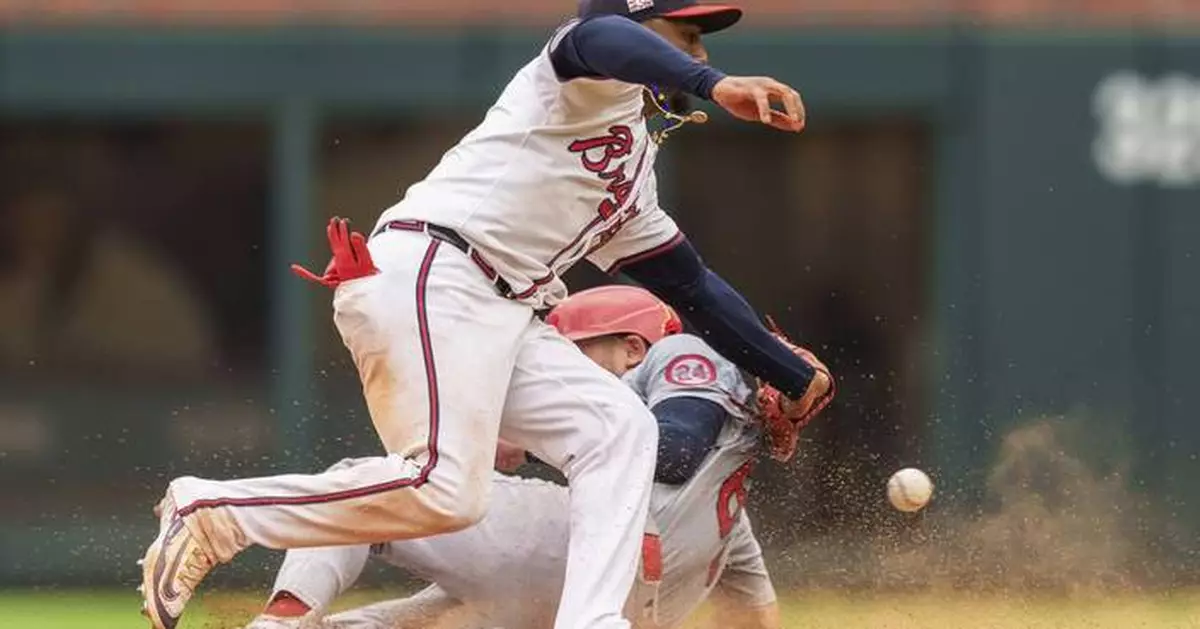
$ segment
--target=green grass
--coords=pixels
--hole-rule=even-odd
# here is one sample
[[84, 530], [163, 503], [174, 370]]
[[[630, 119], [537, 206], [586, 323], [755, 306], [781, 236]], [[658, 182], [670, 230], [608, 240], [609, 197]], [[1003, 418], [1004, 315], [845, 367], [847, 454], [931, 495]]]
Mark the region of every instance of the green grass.
[[[1200, 592], [1188, 594], [1104, 597], [1072, 600], [1035, 600], [994, 596], [881, 595], [877, 596], [847, 596], [835, 594], [805, 594], [788, 597], [784, 602], [785, 628], [822, 629], [1178, 629], [1200, 628]], [[147, 626], [138, 614], [139, 599], [136, 593], [90, 592], [82, 591], [42, 592], [0, 591], [0, 627], [18, 629], [135, 629]], [[187, 614], [180, 629], [230, 629], [242, 626], [259, 608], [261, 597], [251, 594], [211, 594], [201, 597]], [[343, 603], [350, 606], [380, 598], [378, 592], [352, 596]]]
[[112, 594], [80, 592], [60, 593], [38, 593], [4, 592], [0, 594], [0, 627], [13, 628], [51, 628], [126, 629], [137, 626], [138, 600], [135, 593], [132, 598]]

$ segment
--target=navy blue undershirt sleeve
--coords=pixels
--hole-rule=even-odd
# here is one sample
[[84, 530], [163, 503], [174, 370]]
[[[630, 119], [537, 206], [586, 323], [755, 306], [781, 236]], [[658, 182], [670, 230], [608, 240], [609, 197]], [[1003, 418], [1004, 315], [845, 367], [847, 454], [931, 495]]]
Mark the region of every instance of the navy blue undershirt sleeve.
[[696, 397], [680, 396], [661, 401], [651, 409], [657, 420], [659, 431], [657, 467], [655, 473], [655, 482], [671, 485], [680, 485], [690, 480], [715, 444], [728, 414], [718, 403]]
[[629, 83], [679, 90], [707, 100], [711, 99], [712, 89], [726, 74], [695, 60], [649, 29], [625, 17], [614, 15], [606, 15], [585, 20], [570, 30], [550, 53], [551, 62], [560, 79], [567, 80], [578, 78], [610, 78]]
[[685, 238], [679, 244], [656, 255], [627, 265], [620, 270], [674, 307], [691, 323], [701, 337], [719, 353], [747, 371], [773, 385], [790, 398], [797, 399], [804, 394], [814, 374], [814, 369], [771, 335], [753, 309], [739, 293], [707, 267], [691, 244]]

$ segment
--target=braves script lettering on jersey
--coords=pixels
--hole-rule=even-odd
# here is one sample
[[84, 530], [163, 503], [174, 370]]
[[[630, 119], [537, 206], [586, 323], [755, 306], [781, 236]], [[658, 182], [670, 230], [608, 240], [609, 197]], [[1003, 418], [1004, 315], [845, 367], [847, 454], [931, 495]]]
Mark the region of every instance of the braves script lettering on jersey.
[[[609, 128], [610, 135], [602, 137], [575, 141], [568, 147], [571, 152], [580, 154], [579, 158], [585, 169], [610, 182], [605, 189], [612, 196], [603, 200], [597, 210], [600, 219], [606, 220], [612, 217], [628, 198], [633, 188], [633, 182], [626, 178], [626, 165], [623, 161], [609, 169], [614, 159], [627, 156], [631, 153], [633, 136], [629, 128], [624, 125]], [[593, 161], [587, 153], [595, 149], [602, 149], [601, 159]]]
[[[728, 413], [717, 442], [691, 479], [682, 485], [654, 485], [649, 530], [659, 532], [661, 544], [645, 546], [641, 574], [627, 605], [629, 616], [638, 618], [639, 627], [676, 628], [717, 588], [747, 607], [758, 607], [775, 601], [774, 591], [744, 509], [747, 479], [760, 439], [759, 429], [747, 413], [751, 392], [738, 369], [694, 336], [676, 334], [654, 344], [643, 363], [623, 379], [650, 406], [675, 397], [695, 397], [719, 404]], [[426, 627], [452, 610], [462, 615], [450, 627], [498, 626], [507, 629], [538, 629], [552, 622], [563, 583], [562, 576], [568, 550], [568, 498], [565, 488], [540, 481], [495, 475], [496, 505], [479, 525], [450, 535], [378, 545], [373, 552], [380, 558], [435, 582], [419, 596], [355, 609], [328, 617], [330, 625], [363, 629]], [[289, 552], [274, 588], [291, 593], [315, 608], [325, 608], [359, 576], [368, 555], [366, 546]], [[704, 366], [705, 376], [683, 383], [671, 370], [687, 364]]]

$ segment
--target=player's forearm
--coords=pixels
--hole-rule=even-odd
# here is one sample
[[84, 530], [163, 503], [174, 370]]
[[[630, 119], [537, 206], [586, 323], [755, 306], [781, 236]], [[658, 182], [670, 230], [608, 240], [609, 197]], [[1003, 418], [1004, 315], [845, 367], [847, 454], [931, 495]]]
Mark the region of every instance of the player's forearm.
[[763, 324], [759, 316], [740, 294], [704, 265], [694, 248], [685, 240], [678, 245], [658, 255], [626, 266], [623, 271], [677, 309], [715, 350], [737, 365], [769, 383], [791, 398], [796, 399], [803, 396], [814, 374], [813, 368], [776, 339]]
[[604, 16], [584, 21], [569, 32], [551, 53], [551, 59], [558, 76], [565, 80], [584, 77], [597, 78], [611, 78], [625, 82], [680, 90], [701, 98], [710, 99], [713, 88], [725, 75], [719, 71], [696, 61], [652, 31], [626, 18], [619, 16]]

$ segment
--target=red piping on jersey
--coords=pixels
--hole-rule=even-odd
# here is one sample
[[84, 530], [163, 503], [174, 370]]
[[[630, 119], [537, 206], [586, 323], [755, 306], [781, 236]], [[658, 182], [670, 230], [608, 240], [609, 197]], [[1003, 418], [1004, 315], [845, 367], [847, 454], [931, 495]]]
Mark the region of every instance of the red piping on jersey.
[[240, 499], [230, 498], [220, 498], [195, 501], [177, 510], [177, 515], [182, 518], [199, 509], [221, 507], [246, 507], [320, 504], [355, 499], [404, 488], [417, 488], [425, 484], [438, 462], [438, 432], [440, 420], [439, 394], [435, 363], [428, 322], [426, 293], [428, 276], [441, 241], [437, 239], [431, 239], [418, 273], [416, 285], [416, 305], [420, 338], [426, 375], [430, 410], [427, 460], [415, 476], [337, 492], [307, 496], [277, 496]]
[[679, 232], [667, 242], [666, 242], [650, 249], [627, 256], [616, 261], [606, 272], [611, 275], [615, 275], [625, 266], [651, 258], [660, 254], [682, 243], [685, 238], [683, 232]]

